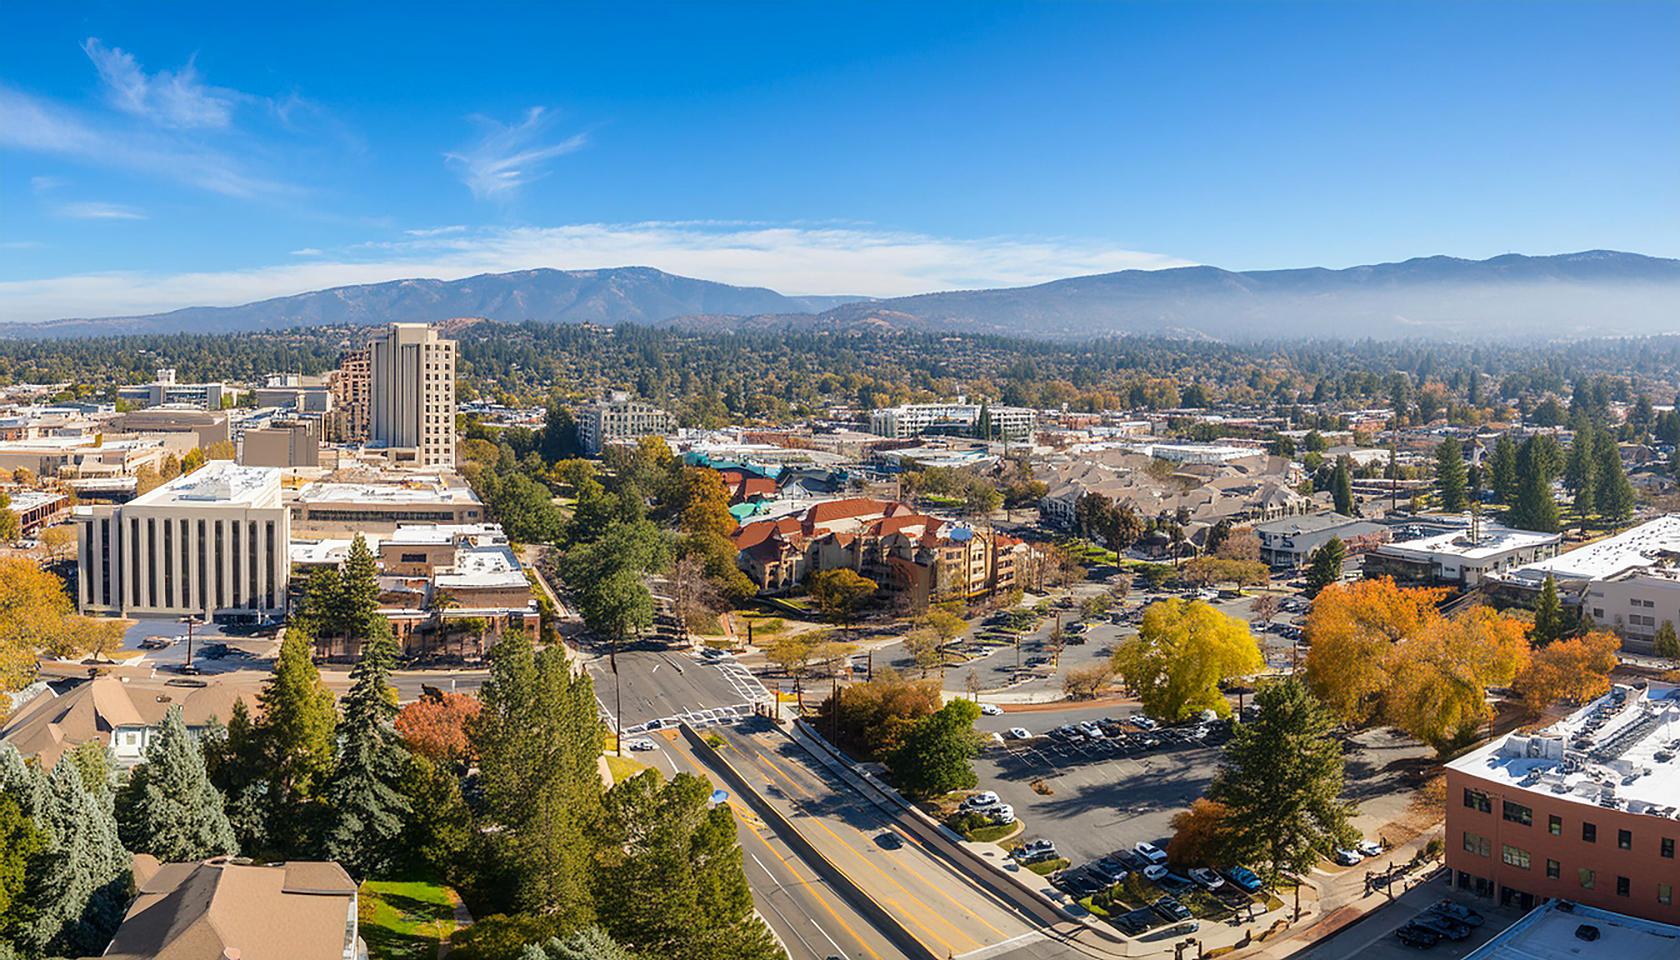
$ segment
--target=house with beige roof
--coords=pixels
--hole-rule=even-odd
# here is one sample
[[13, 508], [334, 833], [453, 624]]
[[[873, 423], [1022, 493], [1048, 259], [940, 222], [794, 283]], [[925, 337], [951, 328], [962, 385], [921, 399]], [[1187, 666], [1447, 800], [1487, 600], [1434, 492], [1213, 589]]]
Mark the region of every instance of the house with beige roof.
[[201, 862], [159, 864], [154, 858], [140, 854], [135, 858], [134, 878], [138, 894], [103, 957], [119, 960], [359, 960], [367, 955], [358, 930], [357, 885], [339, 864], [332, 862], [288, 862], [261, 865], [239, 858], [218, 857]]

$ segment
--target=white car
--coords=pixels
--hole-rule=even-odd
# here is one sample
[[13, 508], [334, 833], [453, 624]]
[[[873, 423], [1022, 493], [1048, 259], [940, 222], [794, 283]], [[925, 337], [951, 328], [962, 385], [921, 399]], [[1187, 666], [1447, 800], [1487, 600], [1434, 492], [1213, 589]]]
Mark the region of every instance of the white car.
[[1212, 870], [1205, 867], [1201, 868], [1193, 868], [1187, 872], [1190, 879], [1209, 891], [1216, 890], [1224, 886], [1225, 880]]
[[1160, 864], [1152, 864], [1145, 867], [1142, 871], [1145, 878], [1151, 880], [1158, 880], [1168, 874], [1168, 868]]
[[729, 651], [718, 648], [706, 648], [701, 651], [701, 658], [713, 662], [728, 660], [734, 658], [734, 654]]
[[964, 798], [959, 805], [959, 809], [966, 811], [982, 811], [997, 807], [1002, 803], [996, 792], [988, 791], [982, 791]]
[[1003, 825], [1014, 823], [1016, 819], [1015, 812], [1010, 804], [1005, 803], [999, 805], [987, 812], [987, 816], [996, 824]]
[[1031, 735], [1029, 731], [1022, 727], [1013, 727], [1008, 730], [1010, 736], [1018, 740], [1030, 739]]
[[1150, 864], [1164, 864], [1167, 859], [1166, 853], [1156, 846], [1150, 843], [1140, 841], [1134, 845], [1134, 852]]
[[1376, 857], [1381, 855], [1383, 851], [1382, 845], [1375, 841], [1367, 840], [1363, 840], [1355, 847], [1356, 851], [1364, 857]]
[[981, 715], [996, 716], [1000, 715], [1004, 712], [1001, 707], [995, 704], [989, 703], [982, 703], [979, 708]]
[[1334, 851], [1332, 858], [1335, 863], [1344, 866], [1353, 866], [1359, 864], [1363, 859], [1362, 855], [1355, 850], [1343, 848], [1339, 848]]
[[656, 745], [652, 739], [648, 738], [638, 738], [626, 741], [625, 746], [632, 751], [650, 751], [655, 749]]

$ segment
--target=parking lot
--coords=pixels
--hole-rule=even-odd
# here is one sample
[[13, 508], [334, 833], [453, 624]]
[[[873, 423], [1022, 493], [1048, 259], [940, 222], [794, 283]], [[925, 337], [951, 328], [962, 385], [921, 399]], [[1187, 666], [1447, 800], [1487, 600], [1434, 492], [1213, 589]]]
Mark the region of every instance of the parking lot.
[[[1475, 898], [1453, 890], [1441, 879], [1418, 886], [1368, 914], [1363, 920], [1305, 948], [1295, 955], [1299, 960], [1401, 960], [1405, 958], [1428, 957], [1434, 960], [1459, 960], [1504, 930], [1523, 914], [1518, 909], [1498, 907], [1493, 901]], [[1481, 915], [1483, 923], [1471, 928], [1461, 941], [1444, 938], [1429, 947], [1408, 946], [1400, 940], [1397, 931], [1413, 921], [1443, 898]]]

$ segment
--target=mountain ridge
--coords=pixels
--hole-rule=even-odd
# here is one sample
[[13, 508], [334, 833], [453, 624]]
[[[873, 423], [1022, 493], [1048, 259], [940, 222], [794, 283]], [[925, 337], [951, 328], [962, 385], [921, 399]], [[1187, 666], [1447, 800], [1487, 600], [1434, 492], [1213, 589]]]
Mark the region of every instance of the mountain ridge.
[[445, 280], [413, 278], [331, 288], [233, 306], [184, 308], [157, 314], [5, 325], [0, 332], [12, 336], [81, 336], [113, 333], [265, 330], [314, 325], [479, 316], [505, 321], [658, 325], [710, 332], [766, 333], [784, 330], [971, 332], [1021, 335], [1043, 339], [1084, 339], [1121, 335], [1185, 336], [1236, 339], [1315, 337], [1562, 337], [1669, 332], [1680, 326], [1680, 261], [1606, 249], [1540, 256], [1505, 254], [1481, 260], [1435, 255], [1353, 267], [1234, 271], [1204, 265], [1067, 277], [1024, 287], [940, 291], [893, 298], [787, 296], [765, 287], [744, 287], [673, 275], [648, 266], [569, 270], [542, 268]]

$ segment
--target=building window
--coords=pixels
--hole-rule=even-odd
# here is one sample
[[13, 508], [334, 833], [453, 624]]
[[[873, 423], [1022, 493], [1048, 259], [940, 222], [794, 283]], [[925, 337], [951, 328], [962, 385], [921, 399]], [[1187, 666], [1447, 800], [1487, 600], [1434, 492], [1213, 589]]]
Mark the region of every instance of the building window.
[[1578, 877], [1580, 886], [1584, 889], [1594, 889], [1596, 881], [1596, 874], [1593, 869], [1582, 868], [1578, 870]]
[[1526, 825], [1532, 825], [1532, 811], [1529, 807], [1509, 801], [1503, 801], [1503, 819], [1507, 821]]
[[1582, 826], [1582, 838], [1584, 842], [1596, 843], [1596, 825], [1592, 823], [1586, 823], [1584, 822]]
[[1528, 851], [1508, 845], [1503, 845], [1502, 858], [1505, 864], [1520, 868], [1525, 870], [1530, 868], [1530, 855]]
[[1463, 800], [1464, 806], [1485, 813], [1491, 813], [1491, 803], [1487, 794], [1483, 792], [1466, 788], [1463, 794]]
[[1562, 820], [1560, 816], [1554, 815], [1549, 815], [1548, 822], [1548, 829], [1550, 834], [1554, 836], [1561, 836], [1562, 830]]
[[1621, 828], [1618, 832], [1617, 844], [1619, 849], [1627, 850], [1631, 850], [1633, 845], [1631, 831]]
[[1660, 844], [1661, 856], [1664, 858], [1673, 859], [1675, 855], [1675, 840], [1672, 838], [1662, 838]]
[[1546, 877], [1549, 879], [1559, 879], [1561, 872], [1561, 866], [1558, 860], [1551, 859], [1546, 860]]
[[1489, 856], [1491, 852], [1491, 842], [1488, 838], [1466, 831], [1463, 835], [1463, 848], [1465, 852], [1485, 857]]
[[1616, 883], [1616, 895], [1625, 897], [1630, 895], [1631, 889], [1631, 883], [1630, 878], [1623, 876], [1618, 876]]
[[1667, 883], [1657, 883], [1657, 899], [1660, 904], [1668, 905], [1672, 903], [1672, 885]]

